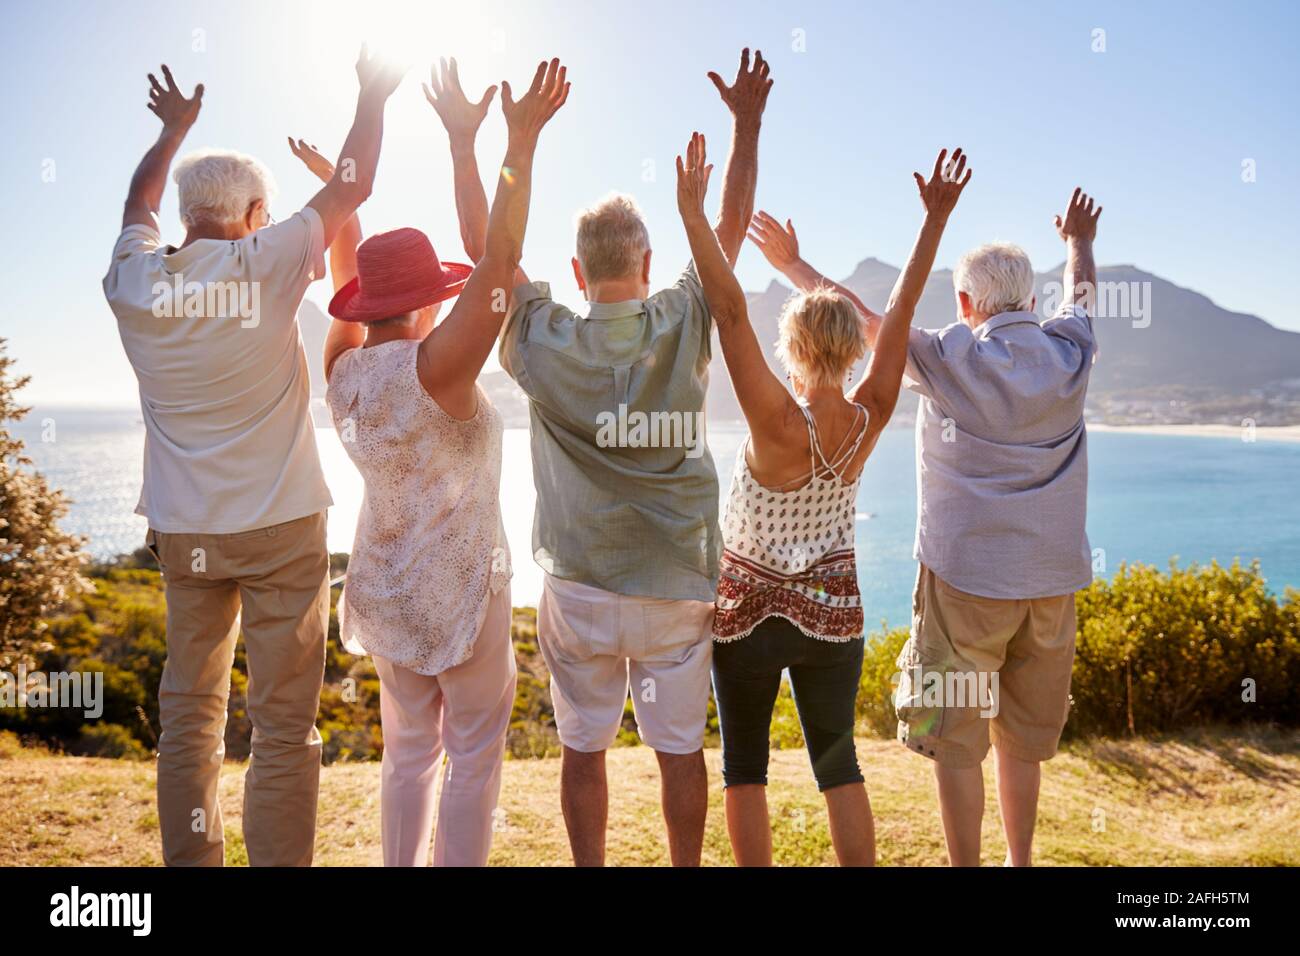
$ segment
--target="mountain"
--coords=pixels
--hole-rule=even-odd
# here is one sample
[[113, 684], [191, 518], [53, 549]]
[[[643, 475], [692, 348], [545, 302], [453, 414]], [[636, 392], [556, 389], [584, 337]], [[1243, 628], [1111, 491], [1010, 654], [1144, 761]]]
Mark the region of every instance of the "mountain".
[[[1239, 423], [1247, 417], [1259, 424], [1300, 424], [1300, 333], [1277, 329], [1256, 316], [1228, 311], [1201, 294], [1130, 265], [1099, 267], [1098, 354], [1089, 393], [1089, 418], [1118, 424], [1197, 422]], [[785, 379], [775, 356], [778, 318], [793, 290], [774, 279], [763, 291], [747, 293], [750, 316], [770, 366]], [[314, 303], [304, 300], [299, 316], [311, 374], [313, 405], [320, 425], [325, 385], [319, 363], [329, 319]], [[873, 308], [883, 310], [900, 270], [875, 258], [862, 260], [842, 282]], [[945, 269], [930, 274], [914, 322], [924, 328], [942, 328], [956, 320], [951, 272]], [[711, 422], [743, 421], [715, 335], [707, 410]], [[504, 372], [490, 372], [479, 380], [510, 426], [527, 424], [525, 397]], [[1064, 264], [1036, 276], [1040, 313], [1059, 291]], [[915, 411], [916, 398], [905, 392], [895, 416], [898, 423], [908, 423]]]
[[[1277, 329], [1256, 316], [1224, 310], [1203, 295], [1130, 265], [1099, 267], [1099, 305], [1095, 322], [1098, 356], [1090, 384], [1090, 417], [1117, 423], [1211, 421], [1239, 424], [1244, 416], [1260, 424], [1300, 424], [1300, 333]], [[750, 317], [770, 365], [784, 378], [774, 354], [779, 315], [792, 290], [775, 279], [761, 292], [747, 294]], [[951, 269], [932, 272], [917, 308], [916, 326], [939, 329], [956, 321]], [[900, 270], [871, 257], [860, 262], [842, 284], [856, 293], [870, 307], [883, 310]], [[715, 337], [709, 400], [710, 421], [742, 420]], [[1064, 264], [1035, 276], [1040, 316], [1043, 303], [1058, 299]], [[914, 412], [916, 399], [905, 393], [895, 417], [906, 423]]]

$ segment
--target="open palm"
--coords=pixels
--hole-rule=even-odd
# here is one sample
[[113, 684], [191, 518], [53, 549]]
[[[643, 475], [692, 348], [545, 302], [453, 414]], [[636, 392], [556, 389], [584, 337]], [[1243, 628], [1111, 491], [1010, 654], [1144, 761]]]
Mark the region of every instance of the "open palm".
[[541, 129], [566, 101], [570, 87], [567, 77], [567, 68], [557, 58], [539, 64], [529, 88], [516, 102], [513, 98], [509, 81], [502, 82], [502, 109], [511, 134], [536, 138]]
[[928, 181], [918, 172], [913, 174], [924, 206], [929, 214], [946, 218], [955, 206], [962, 192], [971, 179], [972, 171], [966, 168], [966, 157], [961, 148], [956, 148], [949, 160], [947, 149], [941, 150], [936, 159], [931, 177]]
[[1064, 217], [1058, 215], [1053, 218], [1059, 236], [1064, 240], [1075, 239], [1091, 241], [1096, 237], [1097, 221], [1103, 209], [1099, 204], [1094, 208], [1094, 199], [1076, 186]]
[[323, 182], [329, 182], [334, 173], [334, 165], [325, 156], [320, 153], [318, 148], [302, 139], [295, 141], [292, 137], [288, 137], [289, 146], [294, 155], [300, 159], [314, 175]]
[[162, 85], [152, 73], [148, 74], [151, 87], [148, 108], [160, 118], [167, 129], [188, 130], [196, 120], [200, 111], [204, 89], [203, 84], [198, 84], [191, 98], [186, 98], [176, 85], [168, 65], [163, 64], [162, 71], [167, 86]]
[[430, 83], [423, 85], [425, 96], [439, 116], [450, 136], [475, 134], [485, 118], [497, 89], [496, 85], [489, 86], [477, 103], [471, 102], [464, 92], [458, 74], [457, 62], [454, 58], [443, 60], [431, 67]]
[[784, 227], [772, 216], [764, 211], [758, 211], [751, 221], [748, 237], [760, 250], [769, 263], [780, 271], [783, 271], [799, 260], [799, 249], [798, 238], [791, 220], [787, 219]]

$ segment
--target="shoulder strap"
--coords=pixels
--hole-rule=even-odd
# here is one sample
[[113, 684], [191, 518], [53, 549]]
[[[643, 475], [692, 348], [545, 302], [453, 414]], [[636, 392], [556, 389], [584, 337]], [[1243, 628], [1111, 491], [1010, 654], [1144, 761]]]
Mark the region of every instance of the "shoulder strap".
[[[834, 463], [827, 466], [841, 483], [846, 483], [846, 480], [840, 471], [852, 462], [860, 448], [866, 434], [869, 417], [867, 409], [858, 403], [854, 403], [855, 407], [861, 414], [861, 427], [858, 427], [859, 417], [855, 413], [854, 426], [856, 430], [856, 436], [849, 447], [841, 454], [837, 454]], [[844, 442], [848, 442], [848, 434], [853, 434], [852, 428], [839, 447], [844, 448]]]
[[817, 436], [815, 422], [810, 412], [806, 406], [800, 404], [798, 406], [805, 419], [809, 434], [810, 448], [810, 454], [811, 476], [815, 478], [819, 472], [818, 463], [819, 458], [825, 464], [821, 451]]

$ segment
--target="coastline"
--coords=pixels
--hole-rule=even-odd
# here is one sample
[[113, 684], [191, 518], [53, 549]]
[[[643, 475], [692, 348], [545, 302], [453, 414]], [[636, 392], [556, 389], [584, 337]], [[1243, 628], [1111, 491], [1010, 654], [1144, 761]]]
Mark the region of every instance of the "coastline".
[[[1246, 441], [1244, 428], [1240, 425], [1212, 424], [1128, 425], [1111, 425], [1087, 422], [1088, 431], [1097, 432], [1194, 437], [1212, 437]], [[1300, 425], [1281, 426], [1256, 426], [1253, 430], [1254, 441], [1300, 442]]]

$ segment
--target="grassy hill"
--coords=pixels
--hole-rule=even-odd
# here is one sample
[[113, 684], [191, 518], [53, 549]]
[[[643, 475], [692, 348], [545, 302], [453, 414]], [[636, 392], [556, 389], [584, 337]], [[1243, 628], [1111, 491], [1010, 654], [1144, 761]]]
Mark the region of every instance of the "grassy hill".
[[[1146, 740], [1074, 742], [1045, 767], [1036, 859], [1040, 865], [1300, 865], [1300, 732], [1237, 728]], [[0, 866], [65, 865], [155, 865], [160, 863], [152, 762], [57, 756], [0, 741]], [[880, 863], [894, 865], [941, 865], [944, 858], [929, 763], [889, 741], [863, 738], [857, 744], [876, 815]], [[490, 863], [507, 866], [565, 865], [570, 861], [558, 799], [560, 761], [556, 759], [520, 759], [505, 762], [500, 824]], [[316, 855], [318, 865], [376, 865], [381, 863], [378, 763], [338, 763], [323, 769]], [[658, 805], [658, 776], [652, 751], [641, 746], [610, 750], [611, 801], [608, 862], [614, 865], [666, 865], [667, 857]], [[802, 750], [773, 751], [770, 788], [776, 860], [781, 865], [833, 864], [824, 810]], [[705, 750], [712, 786], [704, 862], [709, 865], [732, 865], [725, 831], [718, 750]], [[243, 764], [229, 762], [221, 777], [229, 865], [245, 865], [240, 819]], [[990, 767], [985, 828], [985, 864], [1000, 863], [1005, 850], [997, 824], [995, 791]]]

